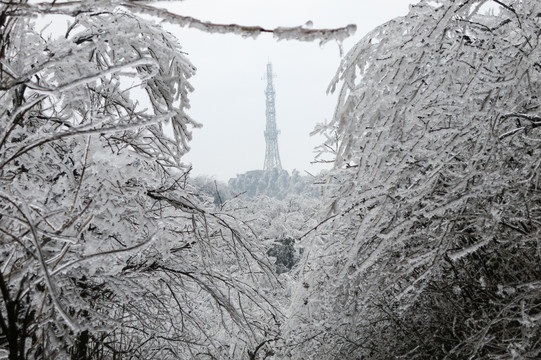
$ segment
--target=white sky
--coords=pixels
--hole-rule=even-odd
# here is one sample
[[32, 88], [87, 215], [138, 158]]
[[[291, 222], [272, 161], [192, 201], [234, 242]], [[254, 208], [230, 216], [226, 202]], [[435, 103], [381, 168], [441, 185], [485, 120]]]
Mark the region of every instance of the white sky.
[[[192, 29], [183, 29], [166, 25], [167, 30], [176, 35], [191, 62], [197, 67], [197, 75], [190, 80], [196, 90], [190, 95], [191, 108], [188, 112], [195, 120], [203, 124], [203, 128], [194, 130], [190, 153], [185, 157], [185, 161], [192, 164], [194, 175], [209, 175], [223, 181], [247, 171], [262, 168], [265, 154], [265, 101], [264, 90], [267, 84], [263, 79], [268, 61], [272, 61], [275, 79], [277, 127], [281, 132], [278, 139], [282, 165], [288, 172], [294, 169], [316, 173], [322, 168], [309, 164], [315, 157], [314, 148], [322, 142], [322, 138], [308, 136], [316, 124], [332, 119], [337, 94], [326, 96], [326, 89], [340, 62], [338, 46], [334, 41], [321, 47], [318, 42], [276, 41], [270, 34], [264, 34], [256, 39], [245, 39], [236, 35], [208, 34]], [[352, 23], [357, 25], [357, 33], [343, 44], [346, 52], [364, 35], [377, 26], [395, 17], [405, 15], [412, 0], [187, 0], [182, 2], [165, 4], [172, 12], [218, 23], [256, 25], [272, 28], [280, 26], [299, 26], [311, 19], [314, 28], [342, 27]]]

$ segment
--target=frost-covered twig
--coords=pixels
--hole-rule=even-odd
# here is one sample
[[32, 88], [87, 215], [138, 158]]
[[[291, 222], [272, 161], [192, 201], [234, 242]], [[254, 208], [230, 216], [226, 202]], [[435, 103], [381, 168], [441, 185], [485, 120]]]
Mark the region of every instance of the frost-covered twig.
[[67, 324], [75, 333], [79, 332], [80, 328], [79, 324], [72, 319], [64, 309], [57, 296], [56, 289], [53, 282], [45, 260], [38, 236], [38, 232], [32, 221], [26, 203], [16, 201], [6, 194], [0, 192], [0, 197], [13, 205], [25, 220], [26, 224], [29, 228], [37, 253], [37, 257], [42, 271], [43, 271], [43, 278], [48, 289], [52, 301], [56, 309]]
[[515, 134], [521, 131], [526, 131], [530, 129], [540, 127], [541, 125], [541, 117], [536, 115], [517, 113], [507, 114], [502, 116], [502, 121], [511, 118], [517, 118], [527, 120], [531, 122], [530, 124], [513, 129], [499, 136], [499, 140], [506, 138]]
[[153, 66], [157, 69], [159, 67], [157, 63], [154, 59], [148, 58], [143, 58], [112, 66], [97, 73], [82, 77], [77, 79], [50, 89], [46, 89], [39, 87], [32, 87], [36, 93], [40, 93], [54, 95], [58, 95], [61, 93], [97, 80], [102, 78], [119, 72], [127, 68], [134, 68], [140, 66]]
[[[290, 27], [279, 27], [272, 29], [266, 28], [259, 26], [250, 26], [234, 24], [218, 24], [201, 20], [188, 16], [179, 15], [161, 8], [139, 2], [127, 1], [113, 1], [109, 2], [99, 1], [90, 2], [86, 1], [70, 1], [72, 2], [52, 3], [24, 4], [24, 10], [29, 14], [53, 14], [76, 15], [81, 13], [90, 12], [108, 7], [112, 10], [116, 7], [122, 7], [134, 12], [157, 17], [162, 19], [167, 22], [184, 27], [194, 28], [209, 33], [230, 33], [239, 35], [245, 37], [257, 37], [262, 33], [271, 33], [279, 40], [292, 40], [309, 41], [320, 40], [321, 44], [331, 41], [336, 41], [341, 42], [346, 38], [353, 35], [356, 30], [356, 25], [352, 24], [340, 28], [324, 29], [311, 29], [304, 26]], [[24, 14], [22, 10], [20, 14]]]
[[124, 253], [139, 249], [153, 242], [157, 235], [154, 234], [144, 241], [133, 246], [127, 248], [117, 249], [110, 250], [92, 254], [70, 262], [63, 265], [54, 270], [51, 274], [53, 275], [57, 274], [66, 269], [78, 263], [82, 262], [87, 261], [96, 257], [100, 257], [120, 253]]
[[321, 40], [322, 44], [332, 40], [341, 41], [355, 33], [356, 29], [356, 25], [352, 24], [340, 28], [328, 29], [312, 29], [301, 26], [293, 27], [279, 27], [272, 29], [264, 28], [260, 26], [249, 26], [234, 24], [219, 24], [203, 21], [192, 17], [175, 14], [164, 9], [138, 3], [129, 3], [123, 2], [120, 5], [133, 11], [143, 13], [161, 18], [168, 22], [185, 27], [193, 28], [210, 33], [231, 33], [247, 37], [256, 37], [263, 33], [272, 33], [278, 40], [295, 40], [306, 41]]
[[153, 125], [165, 119], [169, 118], [170, 114], [160, 116], [156, 116], [149, 120], [141, 121], [136, 123], [121, 125], [115, 125], [99, 128], [101, 127], [86, 127], [74, 128], [73, 130], [57, 133], [43, 139], [39, 139], [22, 147], [11, 156], [2, 162], [0, 164], [0, 169], [10, 162], [31, 150], [47, 143], [69, 137], [93, 134], [100, 134], [137, 129]]

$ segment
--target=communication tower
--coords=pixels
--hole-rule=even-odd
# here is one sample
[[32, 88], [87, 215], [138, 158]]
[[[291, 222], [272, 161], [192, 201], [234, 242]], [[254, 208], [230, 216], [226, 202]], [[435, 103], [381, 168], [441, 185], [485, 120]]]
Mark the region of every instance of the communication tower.
[[275, 92], [273, 86], [273, 80], [272, 65], [269, 61], [267, 65], [267, 86], [265, 91], [266, 99], [266, 129], [264, 133], [266, 144], [266, 149], [264, 165], [264, 170], [270, 170], [275, 168], [282, 169], [277, 140], [279, 132], [276, 125], [275, 102]]

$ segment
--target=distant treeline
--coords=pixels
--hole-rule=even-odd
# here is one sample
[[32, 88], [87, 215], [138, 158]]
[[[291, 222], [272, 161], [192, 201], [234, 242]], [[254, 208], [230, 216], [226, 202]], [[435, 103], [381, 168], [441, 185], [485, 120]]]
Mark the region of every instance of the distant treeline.
[[314, 177], [301, 175], [299, 171], [293, 170], [291, 176], [287, 170], [277, 169], [270, 170], [252, 170], [230, 179], [227, 184], [213, 179], [209, 177], [202, 176], [194, 178], [194, 184], [199, 192], [214, 198], [213, 202], [217, 205], [223, 202], [234, 197], [241, 196], [248, 198], [252, 198], [256, 196], [263, 195], [281, 200], [285, 199], [288, 195], [300, 195], [317, 196], [318, 192], [313, 185]]

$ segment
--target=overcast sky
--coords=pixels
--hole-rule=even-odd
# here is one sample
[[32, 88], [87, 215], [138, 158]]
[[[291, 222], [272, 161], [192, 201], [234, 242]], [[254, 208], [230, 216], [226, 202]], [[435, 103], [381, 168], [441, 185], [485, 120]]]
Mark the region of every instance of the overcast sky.
[[[262, 169], [265, 155], [265, 82], [264, 78], [267, 61], [272, 61], [275, 79], [277, 127], [281, 132], [278, 139], [282, 166], [290, 172], [294, 169], [316, 173], [321, 169], [310, 164], [315, 155], [313, 148], [321, 143], [322, 138], [309, 136], [315, 125], [332, 118], [337, 95], [326, 95], [326, 89], [340, 62], [339, 47], [334, 41], [320, 47], [319, 42], [277, 41], [270, 34], [264, 34], [255, 39], [245, 39], [235, 35], [206, 34], [197, 30], [166, 26], [168, 30], [176, 35], [192, 63], [197, 67], [197, 74], [190, 80], [196, 90], [190, 95], [191, 107], [188, 113], [197, 121], [203, 124], [203, 128], [194, 130], [190, 153], [185, 157], [185, 161], [192, 164], [194, 175], [209, 175], [223, 181], [250, 170]], [[343, 44], [346, 52], [363, 36], [375, 27], [395, 17], [405, 15], [412, 0], [187, 0], [179, 3], [168, 3], [167, 8], [176, 13], [218, 23], [256, 25], [273, 28], [280, 26], [299, 26], [311, 20], [314, 28], [342, 27], [353, 23], [357, 25], [357, 33]]]

